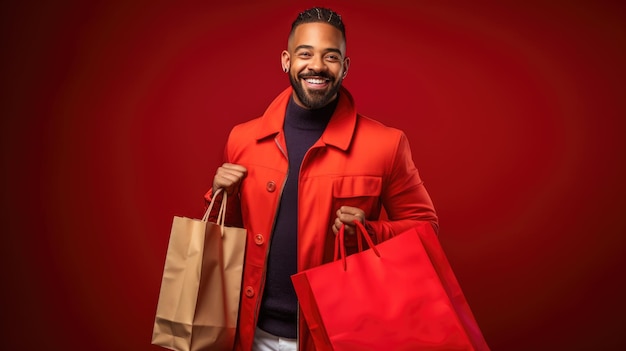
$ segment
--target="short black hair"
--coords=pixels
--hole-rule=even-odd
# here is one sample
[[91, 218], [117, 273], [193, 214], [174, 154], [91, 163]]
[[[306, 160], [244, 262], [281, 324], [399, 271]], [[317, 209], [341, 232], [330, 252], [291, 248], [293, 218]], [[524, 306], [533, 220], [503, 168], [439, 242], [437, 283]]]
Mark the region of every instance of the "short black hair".
[[340, 30], [342, 34], [345, 42], [346, 38], [345, 27], [340, 15], [332, 10], [327, 8], [318, 7], [314, 7], [301, 12], [292, 24], [290, 33], [290, 37], [293, 34], [297, 26], [301, 24], [308, 23], [327, 23], [331, 25]]

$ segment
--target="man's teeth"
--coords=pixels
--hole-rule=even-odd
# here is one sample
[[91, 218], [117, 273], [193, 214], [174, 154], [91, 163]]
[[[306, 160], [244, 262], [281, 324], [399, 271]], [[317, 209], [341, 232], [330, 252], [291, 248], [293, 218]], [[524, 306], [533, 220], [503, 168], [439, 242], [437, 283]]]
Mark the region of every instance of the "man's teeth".
[[308, 81], [306, 82], [313, 84], [322, 84], [326, 82], [326, 80], [324, 79], [316, 79], [310, 78], [305, 80]]

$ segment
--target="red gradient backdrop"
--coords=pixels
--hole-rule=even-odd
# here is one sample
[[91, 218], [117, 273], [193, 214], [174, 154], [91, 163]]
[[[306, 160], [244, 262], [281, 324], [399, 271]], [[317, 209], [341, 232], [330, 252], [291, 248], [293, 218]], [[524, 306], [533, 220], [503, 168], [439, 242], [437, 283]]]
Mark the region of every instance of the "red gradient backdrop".
[[417, 164], [440, 214], [440, 238], [492, 350], [621, 350], [626, 348], [625, 260], [626, 208], [626, 102], [626, 7], [616, 1], [437, 2], [433, 1], [282, 1], [263, 2], [248, 1], [212, 2], [62, 1], [36, 5], [23, 2], [2, 5], [2, 173], [3, 229], [2, 348], [26, 350], [156, 350], [150, 339], [172, 216], [201, 216], [204, 194], [221, 159], [223, 145], [231, 126], [261, 114], [271, 99], [289, 84], [279, 60], [291, 22], [300, 11], [315, 4], [329, 5], [344, 15], [352, 64], [345, 85], [352, 91], [361, 112], [407, 132]]

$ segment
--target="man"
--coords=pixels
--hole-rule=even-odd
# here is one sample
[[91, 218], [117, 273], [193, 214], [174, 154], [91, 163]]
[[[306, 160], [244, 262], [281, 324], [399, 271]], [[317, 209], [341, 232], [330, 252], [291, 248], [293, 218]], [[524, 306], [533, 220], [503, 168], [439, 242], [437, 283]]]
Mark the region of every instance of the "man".
[[315, 350], [305, 322], [298, 312], [298, 303], [290, 278], [295, 273], [333, 260], [334, 236], [344, 224], [348, 245], [356, 246], [354, 219], [363, 222], [374, 242], [381, 242], [415, 225], [417, 221], [429, 221], [437, 230], [437, 217], [430, 198], [414, 165], [406, 136], [399, 130], [387, 127], [357, 113], [352, 96], [341, 84], [350, 66], [350, 59], [346, 55], [345, 29], [340, 16], [331, 10], [323, 8], [312, 8], [301, 13], [292, 25], [287, 48], [281, 55], [282, 68], [289, 77], [291, 85], [273, 101], [262, 116], [234, 127], [229, 136], [225, 151], [225, 163], [216, 171], [212, 188], [205, 196], [208, 201], [219, 187], [229, 193], [227, 219], [228, 224], [247, 228], [248, 235], [236, 345], [236, 350]]

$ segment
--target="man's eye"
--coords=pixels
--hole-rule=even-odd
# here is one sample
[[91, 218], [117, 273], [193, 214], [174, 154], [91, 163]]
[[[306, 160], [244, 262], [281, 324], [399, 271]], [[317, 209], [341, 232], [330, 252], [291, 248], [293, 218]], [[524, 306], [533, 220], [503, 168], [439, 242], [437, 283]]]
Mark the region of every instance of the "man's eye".
[[311, 55], [310, 53], [306, 52], [303, 52], [299, 53], [299, 56], [306, 57], [310, 57]]

